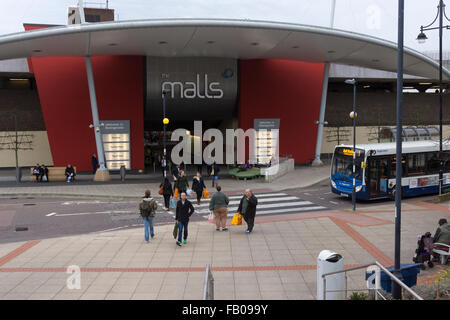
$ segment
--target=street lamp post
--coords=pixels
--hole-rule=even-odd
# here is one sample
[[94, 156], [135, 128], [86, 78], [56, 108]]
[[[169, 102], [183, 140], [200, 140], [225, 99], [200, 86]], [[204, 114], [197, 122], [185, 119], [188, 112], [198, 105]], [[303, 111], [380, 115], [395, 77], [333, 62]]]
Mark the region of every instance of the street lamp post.
[[[404, 62], [403, 58], [404, 50], [404, 0], [398, 0], [398, 31], [397, 54], [397, 86], [396, 109], [396, 174], [395, 197], [395, 229], [394, 252], [394, 269], [393, 273], [401, 282], [403, 279], [401, 271], [400, 256], [401, 234], [401, 218], [402, 178], [402, 142], [403, 92], [403, 77]], [[401, 300], [402, 296], [402, 288], [394, 281], [392, 281], [392, 294], [394, 299]]]
[[163, 155], [164, 153], [163, 166], [164, 178], [166, 178], [167, 174], [167, 163], [166, 144], [166, 127], [169, 122], [169, 120], [170, 119], [166, 118], [166, 97], [165, 97], [168, 92], [169, 91], [163, 90], [162, 92], [163, 112]]
[[356, 109], [356, 83], [357, 83], [355, 79], [349, 79], [345, 81], [346, 84], [353, 85], [353, 110], [350, 114], [350, 118], [352, 118], [353, 122], [353, 167], [352, 176], [353, 180], [352, 189], [352, 210], [355, 211], [356, 209], [356, 116], [357, 118]]
[[[437, 16], [430, 25], [425, 26], [421, 26], [420, 33], [417, 38], [420, 43], [424, 43], [428, 39], [424, 32], [425, 31], [434, 30], [439, 29], [439, 83], [440, 87], [439, 94], [439, 104], [440, 108], [439, 115], [439, 158], [440, 162], [439, 177], [439, 195], [443, 194], [442, 193], [443, 179], [443, 162], [442, 153], [443, 149], [442, 144], [443, 141], [442, 136], [443, 128], [442, 124], [443, 112], [443, 86], [442, 75], [443, 71], [442, 62], [442, 52], [443, 32], [443, 28], [450, 29], [450, 25], [443, 26], [443, 22], [444, 16], [449, 23], [450, 21], [445, 12], [445, 5], [443, 0], [439, 1]], [[439, 27], [432, 27], [438, 18], [439, 18]]]

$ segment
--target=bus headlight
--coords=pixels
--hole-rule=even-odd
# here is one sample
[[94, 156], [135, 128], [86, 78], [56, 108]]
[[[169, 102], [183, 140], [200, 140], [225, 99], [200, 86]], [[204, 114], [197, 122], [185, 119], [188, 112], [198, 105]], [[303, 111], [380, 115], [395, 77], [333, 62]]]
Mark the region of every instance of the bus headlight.
[[357, 186], [355, 189], [356, 192], [360, 192], [362, 188], [362, 186]]
[[333, 188], [336, 188], [336, 183], [332, 180], [331, 179], [331, 184]]

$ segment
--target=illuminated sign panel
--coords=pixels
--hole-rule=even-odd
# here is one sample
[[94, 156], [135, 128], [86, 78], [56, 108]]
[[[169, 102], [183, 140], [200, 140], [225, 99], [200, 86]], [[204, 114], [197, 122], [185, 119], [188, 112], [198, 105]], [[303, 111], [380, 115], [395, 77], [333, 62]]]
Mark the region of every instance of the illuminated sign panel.
[[278, 160], [278, 137], [280, 125], [280, 119], [254, 119], [254, 125], [256, 140], [255, 149], [256, 159], [258, 163], [263, 164], [269, 164], [273, 156]]
[[101, 127], [102, 139], [105, 155], [106, 165], [109, 170], [119, 170], [122, 165], [129, 170], [131, 169], [130, 144], [130, 120], [109, 120], [107, 121], [101, 121]]

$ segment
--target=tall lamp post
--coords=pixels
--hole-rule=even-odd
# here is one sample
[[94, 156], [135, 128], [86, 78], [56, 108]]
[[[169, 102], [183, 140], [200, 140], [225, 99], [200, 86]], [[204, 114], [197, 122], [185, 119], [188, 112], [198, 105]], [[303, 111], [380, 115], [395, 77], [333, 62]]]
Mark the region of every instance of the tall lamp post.
[[[403, 76], [404, 62], [403, 58], [404, 50], [404, 0], [398, 0], [398, 31], [397, 54], [397, 79], [396, 114], [396, 174], [395, 197], [395, 218], [394, 265], [394, 269], [393, 273], [401, 282], [403, 279], [401, 271], [400, 256], [401, 232], [401, 208], [402, 188], [401, 183], [402, 179], [402, 143], [403, 91]], [[394, 281], [392, 281], [392, 294], [394, 299], [401, 300], [402, 296], [402, 288]]]
[[356, 110], [356, 85], [357, 83], [355, 79], [349, 79], [345, 80], [345, 84], [353, 85], [353, 110], [350, 114], [350, 117], [353, 121], [353, 167], [352, 176], [353, 180], [352, 189], [352, 210], [355, 211], [356, 209], [356, 119], [357, 115]]
[[166, 127], [169, 122], [169, 120], [166, 116], [166, 94], [170, 92], [166, 90], [162, 90], [163, 113], [163, 155], [164, 153], [163, 166], [164, 178], [168, 177], [167, 176], [167, 163], [166, 144]]
[[[442, 144], [442, 134], [443, 130], [442, 126], [443, 110], [443, 86], [442, 75], [443, 71], [442, 64], [442, 52], [443, 32], [443, 28], [450, 29], [450, 25], [443, 26], [443, 22], [444, 16], [449, 23], [450, 21], [445, 12], [445, 5], [443, 0], [439, 1], [437, 16], [432, 23], [426, 26], [421, 26], [420, 33], [417, 38], [419, 43], [424, 43], [428, 39], [424, 32], [425, 31], [434, 30], [439, 29], [439, 82], [440, 86], [439, 95], [440, 110], [439, 115], [439, 158], [440, 162], [439, 177], [439, 195], [443, 194], [442, 193], [443, 179], [443, 162], [442, 153], [443, 149]], [[439, 27], [432, 27], [438, 18], [439, 18]]]

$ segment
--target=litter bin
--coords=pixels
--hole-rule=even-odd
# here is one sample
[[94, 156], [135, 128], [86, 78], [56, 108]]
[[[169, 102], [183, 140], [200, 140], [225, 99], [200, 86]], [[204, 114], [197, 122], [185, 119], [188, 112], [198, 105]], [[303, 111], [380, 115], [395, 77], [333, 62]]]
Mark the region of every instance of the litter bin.
[[[344, 261], [343, 257], [339, 254], [335, 252], [328, 250], [322, 250], [317, 259], [317, 300], [341, 300], [345, 299], [345, 274], [342, 272], [334, 275], [326, 276], [326, 297], [324, 297], [323, 286], [323, 280], [322, 275], [327, 273], [344, 270]], [[327, 292], [331, 290], [336, 292]]]
[[120, 175], [121, 181], [125, 181], [126, 170], [124, 165], [123, 164], [120, 168]]
[[[402, 275], [403, 279], [403, 283], [409, 287], [411, 287], [417, 284], [417, 274], [420, 273], [420, 266], [423, 264], [401, 264], [400, 267], [400, 271]], [[391, 287], [392, 283], [392, 279], [383, 271], [381, 271], [380, 280], [382, 289], [390, 294], [392, 289]], [[366, 273], [366, 278], [364, 278], [372, 283], [369, 284], [375, 285], [374, 270], [367, 270]], [[389, 272], [393, 273], [395, 266], [391, 266], [387, 268]]]

